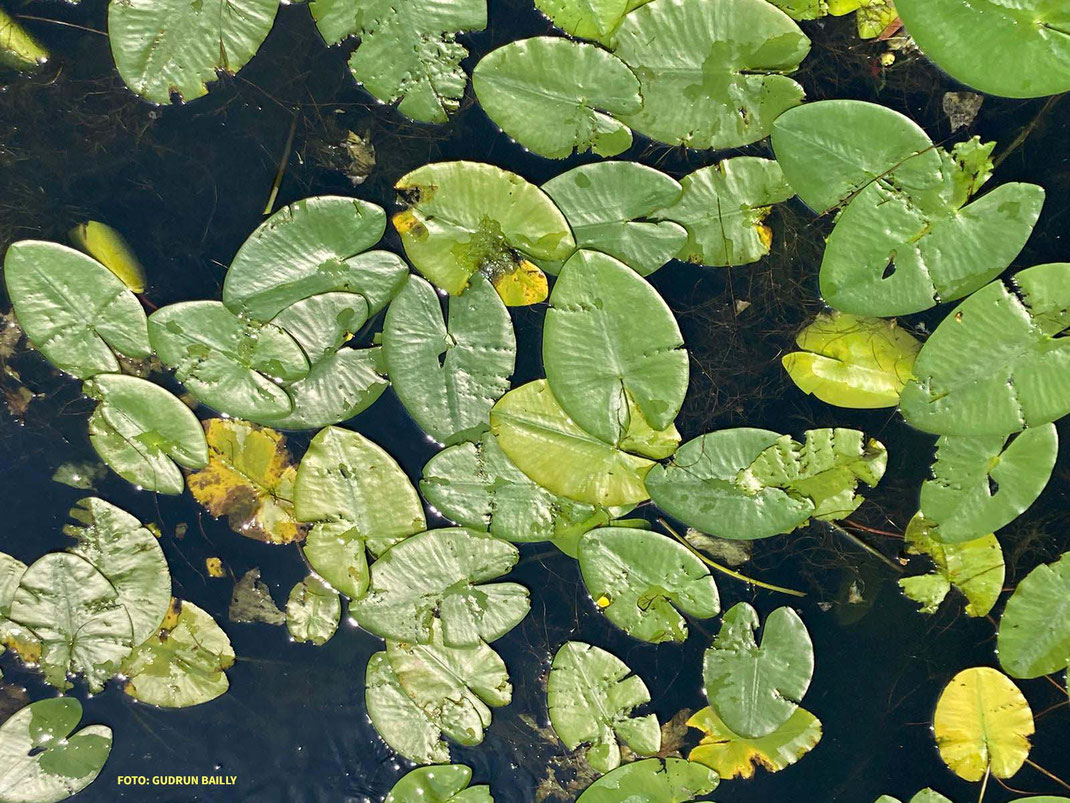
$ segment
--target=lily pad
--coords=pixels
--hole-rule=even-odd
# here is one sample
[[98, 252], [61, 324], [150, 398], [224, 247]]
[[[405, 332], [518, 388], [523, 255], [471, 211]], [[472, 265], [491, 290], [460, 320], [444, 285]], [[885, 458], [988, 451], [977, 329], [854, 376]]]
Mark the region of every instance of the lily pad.
[[1070, 90], [1070, 10], [1057, 0], [1020, 0], [1010, 4], [996, 0], [974, 0], [967, 4], [932, 4], [922, 0], [897, 0], [896, 5], [905, 25], [922, 51], [955, 79], [985, 93], [1010, 97], [1033, 97], [1058, 94]]
[[382, 448], [358, 433], [336, 427], [326, 427], [313, 438], [298, 468], [294, 494], [297, 520], [313, 524], [303, 547], [305, 557], [316, 573], [336, 589], [353, 599], [362, 596], [368, 584], [367, 550], [377, 556], [402, 539], [424, 530], [426, 523], [421, 503], [405, 472]]
[[413, 701], [400, 684], [391, 667], [385, 650], [372, 655], [367, 664], [365, 684], [365, 702], [368, 716], [376, 730], [389, 747], [409, 760], [419, 764], [444, 764], [450, 761], [449, 747], [442, 738], [442, 732]]
[[120, 476], [139, 487], [156, 493], [179, 494], [185, 489], [181, 466], [190, 469], [202, 468], [208, 462], [208, 450], [201, 424], [191, 410], [170, 392], [150, 381], [122, 374], [100, 374], [86, 381], [83, 392], [100, 402], [89, 421], [90, 442], [102, 460]]
[[689, 631], [682, 613], [701, 619], [713, 617], [720, 611], [717, 587], [704, 563], [684, 546], [655, 532], [621, 527], [604, 527], [590, 531], [580, 539], [579, 563], [588, 592], [610, 621], [635, 638], [654, 643], [686, 640]]
[[796, 336], [796, 344], [801, 350], [782, 357], [782, 364], [794, 383], [804, 392], [834, 406], [859, 409], [873, 409], [897, 405], [906, 382], [911, 378], [913, 365], [922, 344], [891, 320], [855, 316], [833, 310], [819, 315]]
[[651, 0], [535, 0], [535, 7], [553, 21], [554, 25], [573, 37], [597, 41], [606, 46], [611, 46], [613, 34], [627, 13]]
[[485, 785], [469, 787], [472, 774], [472, 769], [465, 765], [449, 765], [445, 766], [421, 767], [412, 770], [397, 782], [383, 803], [406, 803], [417, 800], [423, 803], [493, 803], [489, 787]]
[[487, 24], [487, 0], [452, 0], [448, 3], [431, 0], [374, 0], [357, 8], [348, 0], [313, 0], [309, 6], [321, 34], [328, 44], [335, 44], [351, 36], [360, 36], [360, 43], [349, 61], [350, 70], [359, 84], [382, 102], [398, 104], [398, 110], [408, 117], [423, 122], [442, 123], [459, 107], [468, 80], [460, 64], [469, 51], [455, 39], [458, 33], [482, 30]]
[[1019, 678], [1033, 678], [1063, 670], [1070, 666], [1070, 552], [1066, 552], [1055, 563], [1037, 566], [1021, 581], [1008, 601], [1000, 623], [997, 642], [1000, 664], [1011, 676]]
[[204, 423], [209, 450], [209, 462], [204, 469], [191, 473], [187, 480], [191, 493], [214, 517], [226, 517], [232, 530], [243, 536], [270, 543], [283, 544], [301, 540], [305, 534], [305, 528], [295, 518], [293, 498], [297, 470], [285, 445], [285, 437], [274, 430], [237, 420], [214, 418]]
[[448, 647], [469, 647], [501, 637], [519, 623], [527, 614], [530, 606], [527, 589], [515, 583], [488, 583], [484, 582], [508, 573], [518, 561], [519, 553], [515, 546], [486, 534], [459, 528], [444, 528], [428, 531], [401, 541], [382, 554], [371, 567], [370, 583], [364, 596], [350, 602], [350, 612], [362, 627], [386, 639], [414, 643], [430, 644], [436, 621], [441, 625], [443, 642]]
[[510, 391], [490, 411], [491, 430], [503, 452], [524, 473], [542, 487], [557, 495], [602, 507], [635, 505], [649, 497], [642, 482], [655, 463], [651, 460], [622, 450], [582, 430], [561, 407], [551, 392], [545, 380], [537, 380]]
[[541, 36], [511, 42], [487, 54], [473, 70], [473, 87], [482, 107], [489, 117], [522, 146], [546, 158], [563, 159], [589, 150], [606, 157], [617, 155], [631, 146], [632, 136], [628, 126], [616, 119], [623, 115], [638, 112], [643, 106], [639, 80], [624, 62], [602, 48], [560, 37]]
[[424, 431], [438, 442], [448, 444], [471, 439], [487, 429], [490, 408], [509, 388], [509, 378], [515, 367], [516, 343], [508, 310], [489, 282], [477, 274], [463, 293], [449, 300], [448, 320], [443, 322], [440, 299], [431, 284], [413, 275], [387, 311], [383, 333], [383, 348], [386, 367], [395, 391], [406, 409]]
[[6, 12], [0, 9], [0, 65], [14, 70], [23, 71], [35, 70], [48, 60], [50, 53]]
[[[402, 177], [395, 187], [409, 207], [392, 218], [410, 262], [427, 280], [454, 296], [462, 293], [474, 273], [481, 272], [496, 284], [500, 278], [535, 269], [528, 260], [564, 261], [575, 249], [575, 241], [566, 219], [547, 194], [518, 175], [487, 164], [463, 161], [428, 164]], [[531, 297], [526, 304], [545, 300], [545, 293]]]
[[627, 14], [614, 35], [613, 50], [640, 79], [643, 109], [619, 118], [631, 128], [661, 142], [703, 149], [730, 149], [763, 139], [770, 133], [773, 121], [784, 111], [803, 102], [803, 89], [787, 75], [795, 71], [809, 51], [809, 40], [786, 14], [763, 0], [655, 0]]
[[613, 446], [619, 446], [631, 427], [629, 398], [638, 407], [647, 423], [657, 431], [671, 426], [683, 402], [688, 384], [688, 357], [678, 325], [669, 307], [647, 281], [618, 260], [595, 251], [579, 251], [566, 262], [551, 296], [543, 333], [543, 361], [549, 386], [559, 404], [579, 427]]
[[[371, 309], [367, 297], [355, 292], [331, 291], [313, 295], [294, 302], [275, 315], [270, 322], [289, 333], [299, 343], [312, 365], [333, 354], [357, 332], [364, 326], [371, 314]], [[396, 290], [391, 287], [389, 298], [396, 294]]]
[[[953, 803], [950, 799], [930, 789], [925, 789], [920, 791], [910, 799], [910, 803]], [[883, 795], [874, 802], [877, 803], [902, 803], [898, 799]]]
[[1070, 325], [1070, 262], [1031, 267], [1012, 276], [1010, 287], [997, 280], [974, 293], [945, 318], [924, 345], [915, 363], [914, 378], [902, 392], [901, 411], [908, 423], [920, 429], [942, 435], [1006, 435], [1030, 427], [1039, 427], [1070, 413], [1070, 338], [1060, 336]]
[[711, 705], [721, 721], [733, 732], [748, 739], [758, 739], [772, 734], [787, 723], [798, 709], [799, 703], [809, 687], [814, 667], [813, 645], [804, 623], [793, 609], [786, 607], [777, 608], [765, 619], [760, 646], [755, 635], [759, 625], [758, 613], [747, 602], [741, 602], [724, 614], [722, 628], [705, 654], [703, 672], [705, 689]]
[[235, 656], [228, 637], [210, 615], [192, 603], [176, 599], [158, 632], [137, 647], [123, 663], [121, 673], [127, 678], [123, 691], [139, 701], [166, 708], [185, 708], [213, 700], [227, 691], [229, 683], [224, 670], [232, 666]]
[[237, 317], [217, 301], [189, 301], [163, 307], [149, 317], [149, 332], [153, 348], [164, 363], [175, 370], [176, 376], [194, 396], [209, 406], [234, 417], [262, 419], [287, 415], [293, 408], [293, 401], [275, 381], [290, 382], [303, 378], [309, 371], [308, 361], [299, 344], [285, 331], [271, 324], [260, 324]]
[[[599, 251], [620, 260], [642, 276], [651, 274], [676, 255], [687, 241], [687, 233], [683, 226], [670, 220], [654, 220], [655, 213], [676, 203], [684, 190], [679, 182], [658, 170], [635, 162], [621, 161], [603, 161], [580, 166], [551, 179], [541, 186], [565, 216], [573, 232], [577, 248]], [[560, 264], [540, 260], [540, 267], [551, 273], [559, 272]]]
[[650, 755], [660, 750], [661, 734], [656, 715], [632, 716], [632, 709], [650, 701], [650, 695], [645, 684], [626, 664], [609, 652], [588, 644], [570, 641], [565, 643], [555, 655], [549, 675], [547, 694], [550, 722], [558, 736], [569, 750], [575, 750], [582, 745], [587, 745], [585, 757], [595, 770], [604, 773], [615, 769], [621, 762], [621, 747], [618, 740], [639, 755]]
[[5, 253], [3, 270], [7, 290], [20, 325], [31, 342], [56, 367], [79, 378], [85, 378], [101, 373], [120, 371], [117, 355], [142, 359], [151, 353], [145, 315], [138, 300], [112, 272], [95, 260], [73, 249], [55, 243], [27, 240], [13, 243]]
[[1033, 716], [1026, 699], [1012, 681], [997, 670], [986, 667], [974, 667], [958, 673], [943, 690], [934, 713], [933, 730], [940, 756], [951, 771], [967, 781], [978, 782], [990, 771], [995, 778], [1004, 779], [1014, 776], [1025, 762], [1030, 749], [1029, 738], [1034, 732]]
[[144, 269], [126, 240], [117, 230], [98, 221], [87, 221], [72, 228], [68, 235], [74, 245], [97, 260], [112, 272], [133, 292], [137, 294], [144, 292], [146, 283]]
[[20, 709], [0, 726], [0, 763], [5, 768], [0, 780], [0, 800], [12, 803], [57, 803], [83, 790], [95, 780], [108, 758], [112, 745], [112, 730], [104, 725], [91, 725], [74, 732], [82, 716], [82, 706], [75, 698], [62, 697], [40, 700]]
[[1058, 455], [1058, 436], [1054, 423], [1024, 430], [1016, 436], [942, 437], [937, 443], [936, 459], [933, 465], [933, 478], [922, 484], [921, 507], [924, 514], [936, 527], [932, 537], [943, 543], [967, 541], [998, 530], [1013, 521], [1037, 499], [1048, 482]]
[[359, 349], [344, 347], [313, 362], [307, 376], [288, 385], [285, 389], [293, 401], [293, 410], [288, 415], [267, 419], [263, 422], [280, 429], [293, 430], [315, 429], [347, 421], [371, 406], [382, 394], [390, 384], [387, 380], [382, 348], [377, 347]]
[[308, 641], [318, 645], [325, 644], [335, 633], [341, 617], [341, 601], [337, 592], [317, 577], [311, 575], [295, 585], [289, 595], [286, 607], [286, 621], [288, 630], [292, 638], [300, 643]]
[[634, 795], [638, 794], [645, 803], [686, 803], [713, 791], [720, 781], [716, 772], [700, 764], [675, 758], [664, 759], [651, 758], [625, 764], [598, 779], [581, 794], [576, 803], [625, 803]]
[[[370, 251], [382, 237], [386, 224], [385, 213], [380, 207], [357, 199], [333, 196], [318, 196], [296, 202], [276, 212], [249, 236], [232, 261], [223, 284], [223, 302], [232, 311], [260, 321], [269, 321], [297, 302], [323, 293], [344, 292], [362, 296], [367, 304], [366, 316], [370, 316], [385, 306], [402, 285], [409, 270], [399, 257], [386, 251]], [[285, 329], [299, 309], [277, 323]]]
[[263, 623], [273, 625], [283, 625], [286, 621], [286, 615], [278, 608], [273, 599], [269, 587], [260, 578], [260, 570], [252, 567], [234, 584], [228, 611], [230, 621], [238, 623]]
[[822, 735], [821, 723], [814, 715], [802, 708], [797, 708], [790, 718], [774, 732], [756, 739], [748, 739], [732, 732], [718, 717], [711, 707], [706, 707], [697, 712], [686, 724], [704, 732], [701, 741], [689, 754], [689, 760], [703, 764], [717, 771], [723, 779], [740, 778], [745, 779], [753, 777], [756, 767], [761, 767], [771, 772], [777, 772], [795, 763], [818, 744]]
[[754, 263], [769, 253], [773, 236], [772, 229], [763, 222], [774, 204], [786, 201], [795, 194], [776, 161], [746, 156], [727, 159], [689, 174], [681, 180], [683, 195], [676, 203], [654, 213], [652, 217], [657, 220], [674, 221], [686, 229], [688, 238], [675, 257], [691, 263], [712, 266], [737, 266]]

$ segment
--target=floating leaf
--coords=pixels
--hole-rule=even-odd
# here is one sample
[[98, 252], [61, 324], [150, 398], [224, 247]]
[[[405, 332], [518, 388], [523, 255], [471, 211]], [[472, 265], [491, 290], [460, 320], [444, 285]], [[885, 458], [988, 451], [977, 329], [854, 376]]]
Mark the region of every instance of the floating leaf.
[[325, 644], [335, 633], [341, 617], [341, 601], [337, 592], [315, 576], [310, 576], [295, 585], [289, 595], [286, 607], [286, 621], [288, 630], [292, 638], [299, 642], [309, 641], [317, 645]]
[[[635, 162], [619, 161], [603, 161], [580, 166], [551, 179], [541, 186], [565, 216], [573, 232], [578, 248], [599, 251], [620, 260], [642, 276], [653, 273], [679, 252], [687, 240], [687, 233], [683, 226], [669, 220], [654, 220], [655, 213], [676, 203], [684, 192], [680, 183], [658, 170]], [[561, 264], [543, 261], [539, 263], [547, 272], [558, 273]]]
[[939, 530], [919, 513], [910, 520], [904, 536], [908, 554], [929, 555], [937, 569], [929, 574], [903, 578], [898, 581], [905, 595], [922, 605], [922, 613], [935, 613], [953, 585], [967, 597], [966, 613], [970, 616], [983, 617], [990, 612], [1002, 591], [1005, 574], [1004, 558], [999, 542], [993, 534], [987, 534], [975, 539], [953, 543], [943, 543], [933, 537]]
[[789, 353], [782, 358], [783, 366], [799, 389], [829, 404], [845, 408], [866, 409], [896, 406], [906, 382], [910, 379], [915, 358], [922, 344], [891, 320], [855, 316], [833, 310], [819, 315], [796, 336], [796, 344], [802, 351]]
[[958, 673], [944, 689], [937, 704], [933, 721], [934, 736], [942, 759], [955, 774], [968, 781], [978, 782], [990, 771], [995, 778], [1006, 779], [1016, 774], [1026, 760], [1030, 749], [1029, 738], [1034, 732], [1033, 717], [1027, 701], [1013, 682], [997, 670], [986, 667], [974, 667]]
[[133, 644], [139, 644], [156, 632], [167, 611], [171, 597], [171, 580], [167, 562], [157, 537], [136, 518], [125, 511], [99, 498], [89, 497], [80, 500], [69, 513], [76, 523], [64, 526], [64, 533], [78, 541], [69, 551], [83, 558], [107, 578], [117, 594], [118, 602], [125, 607], [131, 623]]
[[54, 243], [27, 240], [13, 243], [5, 254], [3, 271], [7, 290], [19, 322], [27, 337], [56, 367], [79, 378], [85, 378], [100, 373], [120, 371], [117, 354], [133, 358], [146, 358], [151, 352], [144, 313], [138, 300], [112, 272], [95, 260], [73, 249]]
[[688, 357], [678, 325], [669, 307], [647, 281], [614, 257], [592, 251], [579, 251], [566, 262], [552, 293], [543, 331], [543, 361], [549, 386], [559, 404], [579, 427], [607, 443], [620, 446], [631, 428], [629, 400], [639, 408], [645, 421], [656, 431], [670, 428], [683, 402], [688, 384]]
[[109, 4], [108, 34], [116, 67], [127, 86], [135, 93], [156, 104], [169, 104], [173, 93], [186, 102], [207, 94], [207, 83], [215, 80], [220, 72], [235, 74], [253, 57], [271, 29], [278, 7], [276, 0], [209, 0], [192, 4], [182, 0], [124, 0]]
[[0, 65], [16, 70], [34, 70], [48, 61], [49, 52], [41, 45], [7, 13], [0, 8]]
[[628, 12], [651, 0], [535, 0], [535, 7], [552, 20], [554, 25], [573, 37], [598, 41], [605, 46], [611, 46], [612, 35]]
[[671, 539], [654, 532], [622, 527], [605, 527], [589, 531], [580, 541], [579, 560], [584, 582], [591, 597], [613, 623], [635, 638], [654, 643], [687, 640], [688, 629], [682, 613], [701, 619], [714, 617], [720, 611], [717, 587], [704, 563], [684, 546]]
[[156, 493], [180, 494], [185, 487], [180, 466], [192, 469], [204, 467], [208, 460], [208, 450], [201, 424], [191, 410], [170, 392], [150, 381], [122, 374], [100, 374], [86, 381], [83, 392], [100, 402], [89, 421], [90, 442], [102, 460], [120, 476], [139, 487]]
[[598, 779], [581, 794], [576, 803], [626, 803], [637, 794], [644, 803], [686, 803], [713, 791], [719, 783], [719, 777], [714, 771], [698, 763], [672, 758], [665, 759], [651, 758], [625, 764]]
[[550, 721], [556, 733], [569, 750], [575, 750], [582, 745], [588, 745], [584, 757], [597, 772], [608, 772], [619, 766], [621, 759], [619, 741], [641, 756], [659, 752], [661, 734], [656, 715], [631, 716], [634, 708], [651, 700], [645, 684], [626, 664], [609, 652], [588, 644], [570, 641], [565, 643], [555, 655], [549, 675], [547, 694]]
[[133, 698], [149, 704], [167, 708], [182, 708], [197, 705], [214, 699], [227, 691], [229, 682], [224, 671], [234, 663], [235, 656], [228, 637], [210, 615], [192, 603], [175, 599], [159, 631], [135, 649], [123, 663], [121, 672], [127, 679], [123, 690]]
[[485, 785], [469, 787], [472, 774], [472, 769], [465, 765], [449, 765], [445, 766], [421, 767], [412, 770], [396, 783], [383, 803], [407, 803], [418, 800], [424, 803], [493, 803], [489, 787]]
[[450, 759], [448, 746], [442, 739], [441, 731], [412, 700], [402, 687], [391, 668], [386, 652], [381, 651], [372, 655], [368, 661], [365, 682], [365, 703], [368, 716], [376, 730], [389, 747], [406, 758], [419, 764], [439, 764], [448, 763]]
[[614, 55], [599, 47], [560, 37], [541, 36], [511, 42], [484, 56], [473, 71], [473, 86], [481, 106], [490, 118], [522, 146], [546, 158], [562, 159], [588, 150], [605, 157], [617, 155], [631, 146], [632, 136], [628, 126], [616, 119], [623, 115], [639, 112], [643, 105], [639, 81], [630, 68]]
[[487, 0], [452, 0], [447, 4], [437, 0], [375, 1], [356, 9], [349, 0], [313, 0], [309, 6], [321, 34], [328, 44], [335, 44], [351, 36], [359, 36], [361, 41], [348, 63], [355, 78], [367, 91], [385, 103], [397, 103], [400, 113], [423, 122], [442, 123], [459, 107], [468, 80], [460, 64], [468, 54], [466, 48], [456, 41], [456, 33], [485, 29], [487, 21]]
[[0, 764], [5, 768], [0, 780], [0, 800], [13, 803], [56, 803], [83, 790], [95, 780], [108, 758], [112, 745], [112, 730], [104, 725], [91, 725], [74, 732], [82, 716], [82, 706], [75, 698], [62, 697], [39, 700], [21, 709], [0, 725]]
[[103, 223], [94, 220], [76, 225], [69, 233], [70, 239], [78, 248], [96, 259], [113, 273], [134, 293], [142, 293], [145, 289], [145, 279], [144, 270], [132, 249], [119, 232]]
[[401, 541], [382, 554], [372, 566], [367, 593], [350, 603], [350, 612], [362, 627], [384, 638], [403, 642], [430, 643], [436, 620], [441, 624], [444, 645], [452, 647], [476, 646], [481, 640], [492, 641], [508, 632], [526, 616], [530, 606], [527, 589], [515, 583], [484, 583], [511, 571], [520, 556], [516, 547], [489, 535], [461, 528], [444, 528], [425, 532]]
[[70, 688], [68, 674], [84, 674], [92, 692], [100, 691], [106, 681], [114, 675], [133, 645], [131, 619], [111, 582], [87, 560], [75, 554], [55, 552], [41, 557], [25, 571], [11, 603], [10, 620], [30, 630], [39, 641], [42, 651], [39, 662], [48, 683], [60, 689]]
[[725, 779], [739, 777], [744, 779], [752, 777], [758, 766], [770, 772], [777, 772], [796, 762], [818, 744], [822, 735], [821, 722], [802, 707], [796, 709], [789, 719], [774, 732], [757, 739], [748, 739], [732, 732], [717, 716], [711, 707], [699, 710], [687, 724], [704, 732], [701, 741], [689, 754], [689, 760], [701, 763], [714, 769]]
[[306, 530], [295, 518], [293, 498], [297, 469], [292, 463], [282, 435], [274, 430], [237, 420], [213, 418], [204, 423], [209, 450], [208, 467], [190, 474], [187, 481], [192, 495], [215, 517], [226, 516], [232, 530], [243, 536], [270, 543], [283, 544], [301, 540]]
[[629, 13], [614, 34], [614, 51], [640, 79], [643, 109], [619, 118], [633, 129], [661, 142], [697, 148], [732, 149], [767, 137], [777, 116], [803, 101], [803, 89], [785, 74], [794, 72], [809, 50], [809, 40], [788, 16], [763, 0], [656, 0]]
[[982, 0], [965, 4], [934, 4], [921, 0], [897, 0], [896, 5], [905, 25], [923, 52], [954, 78], [984, 93], [1012, 97], [1033, 97], [1058, 94], [1070, 90], [1070, 12], [1064, 4], [1047, 0], [1019, 0], [1011, 4], [990, 0]]
[[545, 380], [537, 380], [510, 391], [490, 411], [491, 430], [502, 450], [517, 467], [538, 484], [557, 495], [603, 507], [635, 505], [649, 497], [642, 480], [656, 463], [617, 448], [584, 431], [571, 420], [551, 393]]
[[235, 584], [229, 605], [228, 616], [232, 622], [245, 623], [264, 623], [274, 625], [282, 625], [286, 620], [286, 616], [277, 606], [271, 596], [270, 589], [260, 578], [260, 569], [254, 568], [247, 571]]
[[1020, 515], [1038, 498], [1048, 481], [1058, 456], [1058, 436], [1054, 424], [1025, 429], [1017, 436], [942, 437], [938, 440], [932, 478], [922, 485], [921, 506], [924, 516], [936, 526], [931, 536], [944, 544], [968, 541], [1001, 529]]
[[313, 363], [307, 376], [287, 386], [286, 390], [293, 401], [293, 411], [286, 416], [269, 419], [265, 422], [279, 429], [315, 429], [349, 420], [372, 405], [382, 394], [390, 384], [386, 377], [382, 349], [378, 347], [355, 349], [345, 347]]
[[998, 653], [1001, 666], [1014, 678], [1033, 678], [1063, 670], [1070, 666], [1070, 552], [1066, 552], [1055, 563], [1037, 566], [1021, 581], [1008, 601], [1001, 620], [998, 633]]
[[1053, 422], [1070, 411], [1070, 338], [1058, 336], [1070, 326], [1070, 263], [1060, 263], [1029, 268], [1014, 275], [1011, 288], [997, 280], [974, 293], [945, 318], [925, 343], [914, 365], [915, 379], [905, 387], [900, 408], [908, 423], [922, 430], [944, 435], [1004, 435]]
[[827, 15], [842, 16], [856, 12], [856, 24], [859, 37], [863, 39], [871, 39], [879, 37], [897, 18], [897, 12], [892, 0], [768, 0], [796, 20], [809, 20], [821, 18]]
[[[954, 803], [944, 796], [930, 789], [926, 789], [920, 791], [910, 799], [910, 803]], [[877, 803], [901, 803], [898, 799], [883, 795], [874, 802]]]
[[[368, 251], [382, 238], [386, 223], [385, 213], [380, 207], [357, 199], [333, 196], [318, 196], [296, 202], [276, 212], [250, 235], [233, 259], [223, 284], [223, 301], [231, 311], [262, 321], [269, 321], [295, 303], [319, 294], [341, 291], [362, 296], [367, 304], [366, 316], [370, 316], [385, 306], [404, 282], [408, 269], [400, 258], [386, 251]], [[288, 329], [285, 318], [277, 324]]]
[[462, 294], [449, 300], [448, 322], [443, 323], [440, 299], [431, 285], [418, 277], [412, 275], [387, 312], [383, 332], [383, 348], [386, 367], [395, 391], [405, 407], [423, 430], [437, 441], [448, 444], [471, 439], [487, 429], [489, 412], [495, 401], [508, 390], [515, 363], [516, 343], [508, 311], [490, 283], [477, 275]]
[[753, 157], [734, 157], [696, 171], [681, 179], [683, 195], [676, 203], [654, 213], [653, 219], [675, 221], [686, 229], [688, 238], [675, 257], [692, 263], [713, 266], [739, 266], [757, 261], [769, 253], [773, 235], [771, 230], [764, 222], [772, 205], [788, 200], [794, 195], [776, 161]]
[[336, 589], [354, 599], [363, 595], [368, 583], [367, 549], [377, 556], [397, 542], [426, 528], [422, 505], [405, 472], [382, 448], [358, 433], [336, 427], [326, 427], [313, 438], [298, 468], [294, 494], [296, 516], [299, 521], [314, 523], [303, 547], [305, 556], [316, 573]]
[[[563, 261], [575, 250], [575, 243], [567, 222], [548, 195], [516, 174], [482, 163], [455, 161], [425, 165], [401, 178], [395, 186], [409, 207], [393, 217], [393, 223], [400, 235], [406, 254], [416, 269], [435, 285], [453, 295], [461, 294], [474, 273], [481, 272], [494, 282], [517, 271], [531, 269], [528, 260]], [[544, 300], [544, 295], [529, 302]]]
[[176, 370], [176, 376], [194, 396], [209, 406], [234, 417], [261, 419], [284, 416], [294, 408], [288, 393], [274, 381], [297, 381], [308, 374], [309, 366], [303, 350], [289, 334], [272, 324], [260, 324], [237, 317], [217, 301], [189, 301], [163, 307], [149, 317], [149, 329], [152, 345], [163, 362]]

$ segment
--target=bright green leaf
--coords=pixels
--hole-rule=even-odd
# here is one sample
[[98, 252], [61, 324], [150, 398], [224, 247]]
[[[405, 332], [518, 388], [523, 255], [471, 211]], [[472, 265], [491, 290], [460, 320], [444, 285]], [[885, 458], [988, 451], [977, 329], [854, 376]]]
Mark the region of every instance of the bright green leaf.
[[1066, 552], [1055, 563], [1037, 566], [1021, 581], [1008, 601], [1000, 623], [997, 642], [1000, 664], [1011, 676], [1019, 678], [1033, 678], [1063, 670], [1070, 666], [1070, 552]]
[[652, 758], [625, 764], [598, 779], [581, 794], [576, 803], [629, 803], [637, 794], [644, 803], [687, 803], [712, 791], [718, 786], [719, 778], [716, 772], [700, 764], [675, 758], [660, 759]]
[[398, 781], [387, 796], [384, 803], [408, 803], [419, 800], [423, 803], [494, 803], [487, 785], [468, 787], [473, 772], [467, 765], [448, 765], [446, 766], [420, 767], [411, 771]]

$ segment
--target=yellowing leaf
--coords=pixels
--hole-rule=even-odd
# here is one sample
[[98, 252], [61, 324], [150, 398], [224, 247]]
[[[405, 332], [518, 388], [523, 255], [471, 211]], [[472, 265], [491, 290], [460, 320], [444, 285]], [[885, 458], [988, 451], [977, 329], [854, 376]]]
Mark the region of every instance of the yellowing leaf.
[[205, 425], [210, 454], [208, 466], [189, 475], [186, 483], [194, 496], [214, 517], [226, 516], [230, 527], [239, 534], [262, 541], [280, 544], [303, 540], [306, 528], [295, 520], [292, 500], [296, 469], [285, 446], [285, 437], [272, 429], [233, 419], [210, 419]]
[[505, 304], [510, 307], [532, 305], [546, 300], [548, 296], [548, 284], [546, 276], [539, 268], [527, 260], [521, 259], [513, 269], [500, 271], [491, 276], [491, 282]]
[[709, 706], [697, 712], [687, 722], [688, 726], [701, 730], [704, 734], [700, 742], [689, 754], [688, 759], [716, 770], [723, 779], [752, 777], [757, 767], [763, 767], [771, 772], [776, 772], [796, 762], [819, 742], [822, 734], [821, 723], [814, 715], [800, 707], [787, 721], [771, 734], [755, 739], [747, 739], [731, 731]]
[[942, 760], [955, 774], [968, 781], [980, 781], [989, 768], [995, 778], [1011, 778], [1026, 761], [1030, 748], [1029, 738], [1034, 732], [1034, 720], [1027, 701], [1015, 684], [1001, 672], [987, 667], [976, 667], [964, 670], [955, 676], [945, 688], [937, 704], [933, 722], [934, 734]]
[[224, 577], [226, 573], [222, 565], [221, 560], [217, 557], [209, 557], [205, 559], [206, 569], [211, 577], [216, 578]]
[[77, 225], [69, 233], [70, 238], [77, 248], [95, 258], [113, 273], [134, 293], [142, 293], [145, 289], [145, 278], [144, 271], [134, 252], [119, 232], [107, 225], [96, 221], [89, 221]]

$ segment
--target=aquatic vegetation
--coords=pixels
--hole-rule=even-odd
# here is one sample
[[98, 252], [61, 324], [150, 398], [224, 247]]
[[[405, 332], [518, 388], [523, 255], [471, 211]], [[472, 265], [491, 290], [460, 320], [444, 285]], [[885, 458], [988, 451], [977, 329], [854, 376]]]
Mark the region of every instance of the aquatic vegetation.
[[0, 8], [0, 66], [21, 70], [35, 70], [49, 59], [49, 52], [4, 10]]
[[404, 803], [409, 800], [419, 799], [428, 803], [494, 803], [487, 785], [469, 786], [473, 771], [467, 765], [448, 765], [432, 767], [419, 767], [406, 774], [393, 788], [383, 803]]
[[770, 772], [777, 772], [795, 763], [818, 744], [822, 735], [821, 723], [814, 715], [802, 708], [798, 708], [785, 723], [768, 735], [753, 739], [736, 734], [721, 721], [711, 706], [699, 711], [688, 721], [688, 725], [701, 731], [703, 735], [701, 741], [689, 754], [688, 759], [715, 769], [722, 779], [751, 778], [759, 766]]
[[326, 643], [336, 632], [341, 616], [341, 598], [334, 589], [322, 580], [310, 575], [292, 588], [287, 601], [286, 610], [286, 622], [289, 633], [298, 642], [308, 641], [319, 646]]

